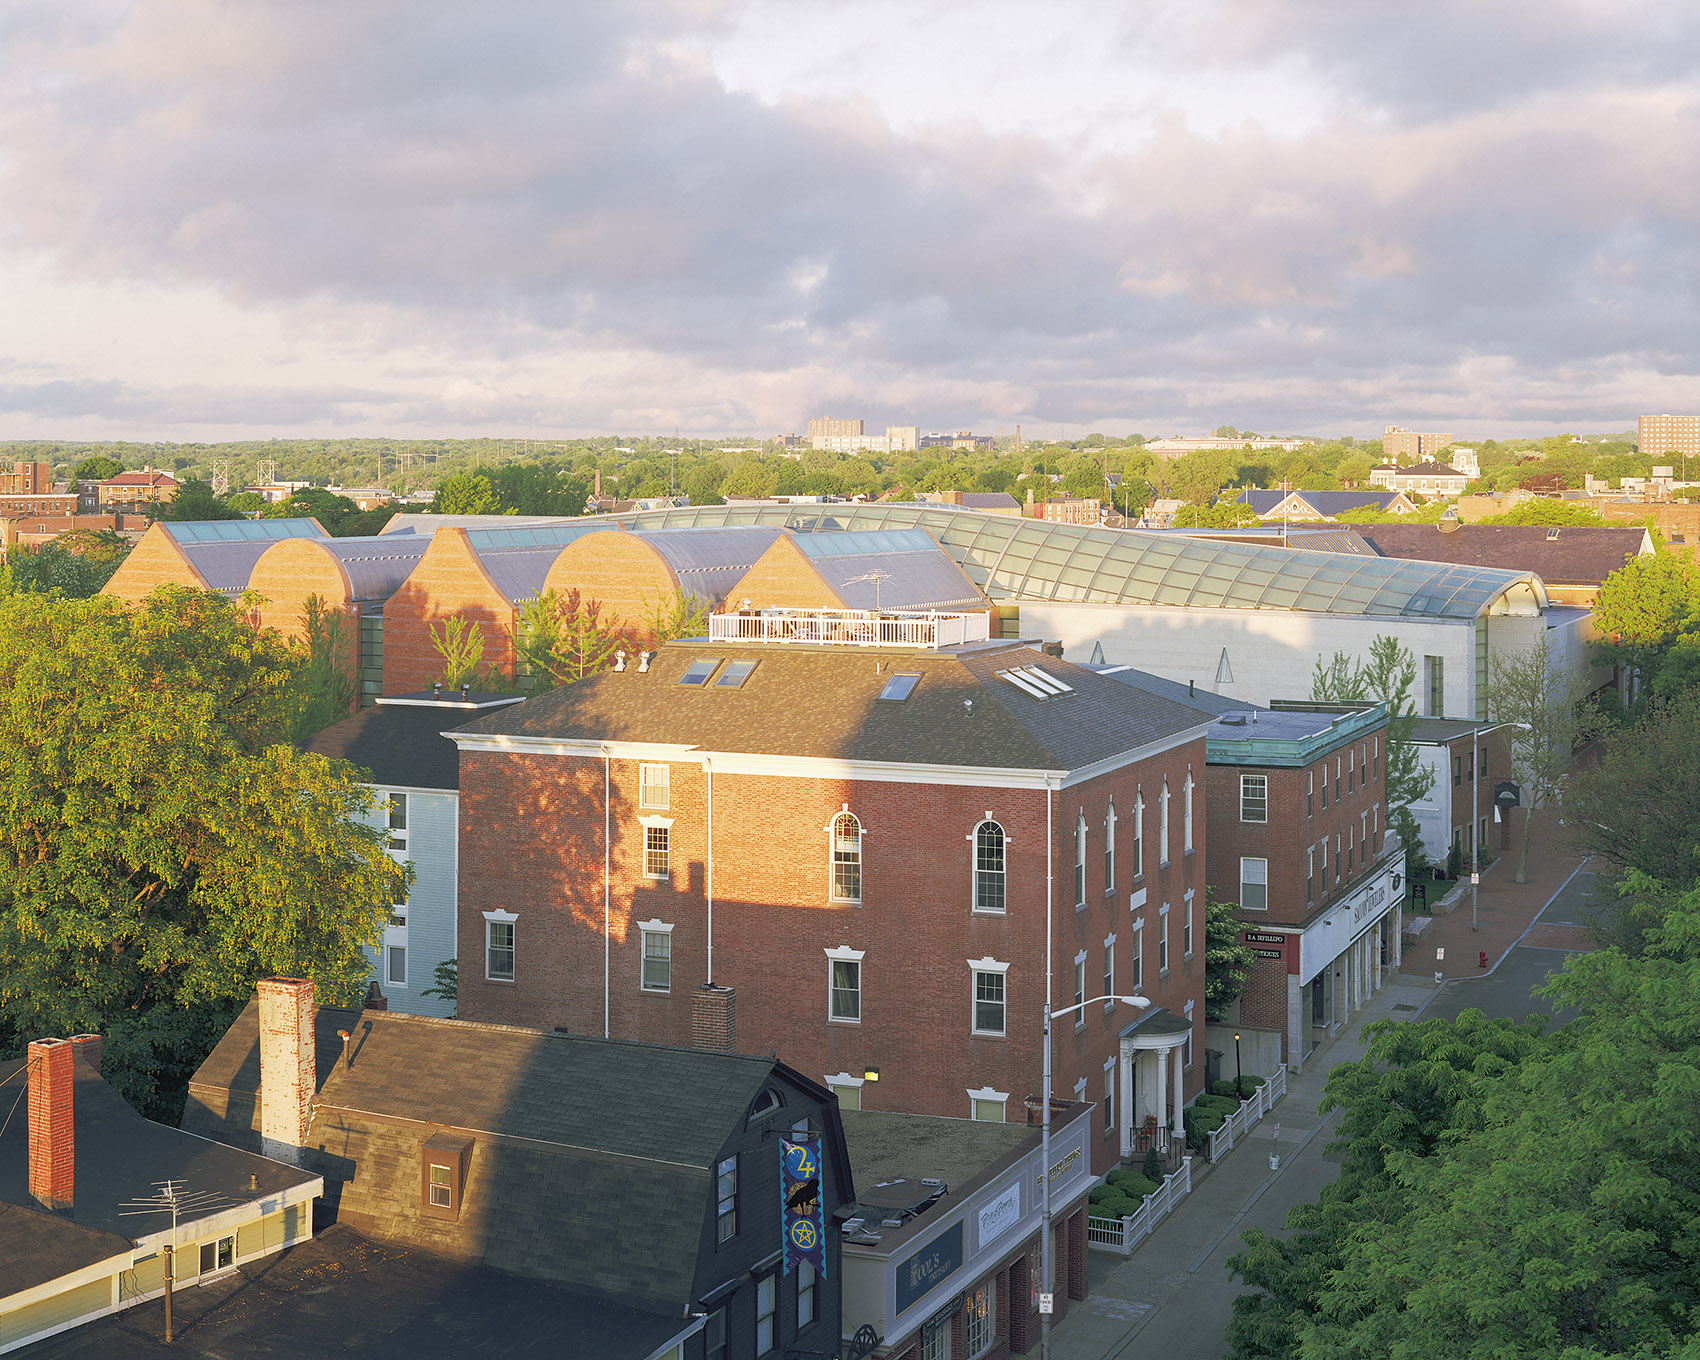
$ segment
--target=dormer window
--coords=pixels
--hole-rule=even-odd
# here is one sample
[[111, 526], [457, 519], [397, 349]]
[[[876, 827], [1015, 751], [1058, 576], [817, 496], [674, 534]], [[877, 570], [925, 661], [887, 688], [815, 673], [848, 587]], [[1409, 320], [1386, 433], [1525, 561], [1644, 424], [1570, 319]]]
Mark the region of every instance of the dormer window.
[[458, 1220], [463, 1198], [473, 1140], [441, 1130], [427, 1140], [421, 1150], [421, 1213], [428, 1218]]

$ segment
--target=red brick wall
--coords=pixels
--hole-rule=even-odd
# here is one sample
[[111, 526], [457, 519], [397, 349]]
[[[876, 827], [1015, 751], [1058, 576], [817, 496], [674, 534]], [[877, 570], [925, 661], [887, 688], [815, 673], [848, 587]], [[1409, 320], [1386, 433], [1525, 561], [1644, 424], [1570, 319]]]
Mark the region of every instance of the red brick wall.
[[[1371, 846], [1378, 847], [1387, 823], [1385, 788], [1385, 727], [1300, 768], [1218, 765], [1208, 766], [1206, 801], [1210, 848], [1208, 880], [1221, 901], [1239, 902], [1241, 856], [1264, 857], [1268, 860], [1268, 911], [1241, 913], [1246, 925], [1300, 925], [1349, 888], [1365, 868], [1360, 831], [1362, 813], [1372, 812]], [[1268, 782], [1267, 823], [1241, 822], [1241, 774], [1266, 775]], [[1323, 878], [1320, 849], [1316, 853], [1313, 901], [1306, 906], [1306, 851], [1328, 838], [1329, 873]], [[1335, 837], [1339, 838], [1341, 858], [1346, 855], [1348, 827], [1352, 831], [1356, 852], [1350, 877], [1345, 863], [1336, 864]], [[1370, 758], [1368, 779], [1364, 778], [1364, 751], [1374, 743], [1380, 758]], [[1358, 777], [1347, 781], [1348, 750], [1356, 754]], [[1307, 791], [1311, 774], [1315, 775], [1315, 800], [1307, 813]], [[1338, 756], [1342, 771], [1336, 795], [1335, 764]]]
[[[714, 778], [714, 983], [736, 989], [738, 1049], [778, 1054], [813, 1077], [880, 1068], [880, 1080], [863, 1087], [864, 1107], [961, 1117], [970, 1113], [968, 1089], [1009, 1091], [1008, 1118], [1021, 1120], [1023, 1098], [1040, 1090], [1046, 871], [1044, 791], [719, 773]], [[601, 1033], [603, 1023], [603, 768], [598, 758], [467, 752], [461, 761], [460, 1014], [465, 1018]], [[1195, 1055], [1202, 1050], [1204, 821], [1200, 808], [1195, 855], [1181, 855], [1180, 791], [1189, 762], [1202, 775], [1202, 740], [1184, 748], [1055, 794], [1054, 1005], [1072, 1005], [1074, 954], [1087, 950], [1087, 996], [1102, 993], [1104, 937], [1117, 932], [1117, 989], [1128, 988], [1130, 816], [1136, 787], [1143, 785], [1147, 804], [1146, 992], [1178, 1015], [1195, 1000]], [[707, 779], [698, 765], [670, 766], [671, 879], [662, 885], [643, 878], [637, 761], [611, 762], [610, 1023], [615, 1037], [688, 1045], [691, 992], [706, 980]], [[1053, 1089], [1065, 1097], [1084, 1076], [1089, 1100], [1101, 1098], [1103, 1065], [1132, 1013], [1092, 1006], [1079, 1030], [1070, 1017], [1056, 1026]], [[973, 914], [970, 835], [989, 810], [1008, 835], [1008, 910], [1002, 917]], [[862, 902], [853, 906], [829, 900], [827, 827], [846, 803], [864, 827]], [[1004, 1037], [971, 1035], [971, 960], [988, 956], [1009, 964]], [[863, 950], [861, 1023], [829, 1023], [827, 947]], [[510, 984], [483, 981], [483, 912], [497, 908], [518, 913], [516, 981]], [[641, 992], [639, 920], [672, 923], [672, 989], [667, 995]], [[1172, 864], [1158, 868], [1155, 793], [1165, 772], [1174, 791]], [[1118, 886], [1111, 898], [1103, 893], [1103, 815], [1112, 792], [1117, 800]], [[1088, 903], [1077, 912], [1073, 898], [1074, 826], [1082, 806], [1088, 822]], [[1161, 901], [1171, 901], [1171, 972], [1156, 976], [1156, 914]], [[1188, 886], [1197, 892], [1194, 957], [1182, 958], [1179, 918]], [[1113, 1139], [1099, 1139], [1093, 1163], [1101, 1169], [1114, 1159]], [[1203, 1079], [1197, 1062], [1185, 1089], [1193, 1095]]]
[[564, 600], [576, 592], [583, 603], [597, 602], [604, 622], [617, 620], [622, 629], [637, 638], [646, 635], [645, 616], [658, 605], [667, 605], [680, 590], [679, 581], [662, 555], [648, 541], [620, 530], [590, 533], [568, 545], [552, 565], [545, 580], [545, 590], [554, 589]]
[[727, 596], [727, 608], [739, 608], [747, 597], [754, 609], [779, 608], [841, 608], [844, 602], [821, 577], [813, 564], [790, 537], [782, 536], [775, 540]]
[[443, 674], [442, 660], [431, 638], [431, 627], [453, 616], [465, 617], [480, 626], [484, 644], [482, 663], [511, 676], [514, 659], [510, 636], [516, 619], [516, 608], [496, 586], [471, 547], [464, 528], [440, 528], [410, 576], [385, 604], [383, 630], [384, 644], [383, 693], [396, 694], [424, 691]]

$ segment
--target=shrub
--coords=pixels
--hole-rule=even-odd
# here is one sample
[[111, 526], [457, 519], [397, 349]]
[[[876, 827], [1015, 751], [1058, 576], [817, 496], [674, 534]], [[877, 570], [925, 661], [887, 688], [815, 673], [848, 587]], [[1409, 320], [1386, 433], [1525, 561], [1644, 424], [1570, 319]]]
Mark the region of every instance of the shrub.
[[1142, 1166], [1142, 1175], [1148, 1180], [1160, 1183], [1163, 1178], [1161, 1160], [1155, 1147], [1149, 1147], [1146, 1151]]
[[1214, 1113], [1230, 1114], [1237, 1108], [1239, 1103], [1232, 1095], [1208, 1094], [1199, 1095], [1191, 1108], [1201, 1113], [1209, 1112]]
[[1117, 1219], [1130, 1216], [1138, 1212], [1140, 1204], [1119, 1191], [1107, 1186], [1101, 1186], [1094, 1189], [1089, 1198], [1091, 1216]]
[[[1236, 1084], [1234, 1078], [1226, 1078], [1215, 1083], [1210, 1089], [1210, 1094], [1232, 1097], [1236, 1095]], [[1248, 1096], [1254, 1092], [1256, 1088], [1265, 1082], [1266, 1078], [1249, 1074], [1243, 1074], [1243, 1089]]]
[[1137, 1204], [1147, 1195], [1156, 1192], [1158, 1184], [1145, 1176], [1125, 1170], [1118, 1169], [1109, 1173], [1107, 1180], [1108, 1185], [1118, 1190]]

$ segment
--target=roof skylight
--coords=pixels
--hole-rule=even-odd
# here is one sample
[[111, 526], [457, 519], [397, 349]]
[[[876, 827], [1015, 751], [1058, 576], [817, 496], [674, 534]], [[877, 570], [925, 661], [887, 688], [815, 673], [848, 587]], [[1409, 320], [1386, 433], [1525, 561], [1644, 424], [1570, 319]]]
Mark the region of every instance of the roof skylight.
[[749, 660], [735, 660], [728, 663], [725, 669], [715, 682], [715, 687], [740, 688], [756, 667], [757, 662]]
[[679, 683], [688, 686], [704, 686], [720, 663], [720, 659], [700, 659], [692, 662], [681, 677]]
[[880, 700], [899, 701], [906, 700], [921, 678], [919, 674], [898, 673], [889, 678], [878, 696]]
[[1074, 688], [1065, 681], [1035, 665], [1028, 665], [997, 672], [1002, 678], [1032, 697], [1043, 700], [1058, 698], [1074, 692]]

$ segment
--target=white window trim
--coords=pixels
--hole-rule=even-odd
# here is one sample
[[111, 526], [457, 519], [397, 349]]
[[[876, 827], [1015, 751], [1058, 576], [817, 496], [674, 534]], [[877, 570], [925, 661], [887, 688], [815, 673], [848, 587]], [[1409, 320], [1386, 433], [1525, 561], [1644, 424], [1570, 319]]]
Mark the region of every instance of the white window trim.
[[1133, 935], [1133, 957], [1139, 961], [1138, 975], [1132, 979], [1132, 994], [1137, 995], [1143, 992], [1144, 953], [1143, 944], [1143, 936], [1144, 922], [1142, 918], [1133, 921], [1131, 927]]
[[827, 947], [824, 952], [829, 964], [827, 975], [828, 996], [827, 1021], [833, 1025], [857, 1025], [861, 1024], [862, 998], [861, 975], [858, 967], [857, 986], [858, 1015], [854, 1018], [835, 1017], [833, 1013], [833, 972], [830, 962], [837, 961], [861, 962], [867, 952], [844, 947]]
[[1167, 976], [1170, 971], [1168, 957], [1168, 920], [1170, 912], [1170, 904], [1165, 902], [1159, 908], [1159, 932], [1158, 975], [1160, 979]]
[[[1011, 842], [1006, 827], [988, 811], [986, 815], [972, 826], [965, 837], [970, 853], [970, 913], [994, 917], [1007, 917], [1009, 886], [1009, 856], [1011, 848]], [[978, 835], [981, 827], [989, 823], [996, 826], [1002, 835], [1004, 894], [1005, 907], [999, 911], [979, 907], [979, 886]]]
[[981, 1101], [996, 1103], [1004, 1107], [1007, 1123], [1007, 1104], [1009, 1097], [1009, 1092], [1001, 1092], [988, 1086], [976, 1089], [967, 1089], [966, 1093], [970, 1101], [969, 1117], [971, 1121], [974, 1119], [975, 1103]]
[[[664, 810], [670, 809], [671, 789], [670, 773], [671, 764], [663, 762], [639, 762], [639, 808], [652, 808]], [[644, 778], [645, 772], [658, 769], [664, 771], [666, 776], [664, 782], [667, 789], [667, 802], [659, 803], [652, 803], [644, 800], [644, 789], [653, 784]]]
[[[967, 960], [970, 971], [970, 1034], [991, 1037], [1006, 1037], [1008, 1033], [1008, 1018], [1009, 1004], [1007, 990], [1007, 975], [1010, 963], [994, 960], [990, 956], [977, 960]], [[977, 976], [980, 972], [1005, 976], [1004, 1013], [1004, 1026], [996, 1030], [981, 1029], [978, 1024]]]
[[515, 945], [514, 976], [503, 978], [494, 977], [490, 972], [490, 941], [489, 924], [495, 923], [515, 925], [518, 919], [517, 914], [498, 909], [481, 913], [486, 923], [485, 940], [485, 967], [484, 980], [502, 983], [511, 983], [517, 980], [517, 927], [514, 932]]
[[846, 803], [838, 813], [832, 815], [822, 830], [827, 839], [828, 857], [828, 900], [850, 904], [860, 904], [863, 900], [859, 892], [856, 897], [841, 897], [836, 894], [836, 836], [834, 828], [841, 818], [848, 816], [854, 819], [857, 827], [856, 844], [856, 864], [858, 885], [860, 889], [863, 867], [862, 846], [868, 832], [859, 815], [851, 812]]
[[828, 947], [823, 951], [828, 959], [847, 961], [861, 961], [865, 956], [866, 951], [852, 949], [845, 947]]
[[1184, 787], [1183, 824], [1183, 836], [1184, 840], [1183, 853], [1190, 854], [1195, 852], [1194, 833], [1194, 781], [1192, 768], [1189, 764]]
[[669, 986], [665, 988], [658, 988], [647, 986], [644, 981], [644, 967], [647, 962], [647, 956], [643, 936], [649, 934], [660, 934], [670, 936], [674, 929], [674, 924], [655, 919], [636, 923], [640, 933], [639, 947], [640, 975], [640, 990], [659, 995], [671, 992], [671, 957], [669, 953]]
[[994, 972], [1007, 973], [1010, 967], [1010, 963], [994, 960], [990, 956], [980, 959], [968, 959], [967, 963], [971, 970], [985, 972]]
[[646, 815], [638, 818], [639, 824], [646, 828], [655, 827], [670, 829], [676, 819], [670, 817], [650, 816]]
[[[1269, 858], [1265, 856], [1241, 856], [1239, 878], [1240, 901], [1239, 910], [1267, 912], [1269, 893]], [[1247, 907], [1244, 901], [1245, 894], [1244, 889], [1248, 881], [1245, 876], [1245, 866], [1249, 862], [1258, 862], [1264, 865], [1264, 878], [1261, 885], [1264, 890], [1264, 905], [1260, 907]], [[1326, 876], [1326, 838], [1323, 843], [1324, 851], [1324, 873]]]

